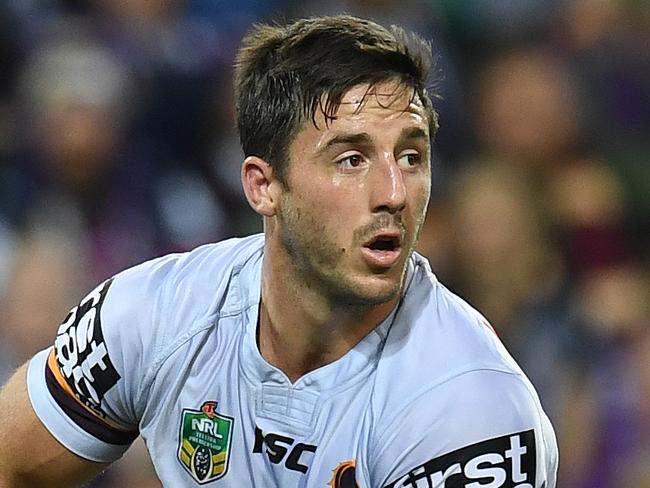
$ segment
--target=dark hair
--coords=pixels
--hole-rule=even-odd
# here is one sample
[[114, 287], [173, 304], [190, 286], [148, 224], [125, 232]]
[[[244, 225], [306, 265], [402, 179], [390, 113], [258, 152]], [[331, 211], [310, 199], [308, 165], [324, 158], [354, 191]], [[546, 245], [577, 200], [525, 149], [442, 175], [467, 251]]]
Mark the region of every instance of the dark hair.
[[437, 117], [426, 89], [426, 80], [432, 61], [430, 44], [415, 34], [408, 34], [400, 28], [393, 26], [387, 29], [373, 22], [345, 15], [304, 19], [286, 26], [256, 25], [243, 39], [235, 67], [235, 94], [237, 122], [242, 147], [246, 156], [255, 155], [264, 159], [272, 165], [280, 181], [285, 182], [289, 146], [303, 122], [310, 119], [315, 123], [317, 111], [321, 111], [327, 121], [334, 118], [342, 98], [349, 89], [361, 84], [367, 84], [371, 87], [381, 82], [395, 79], [404, 87], [412, 90], [412, 97], [419, 97], [429, 116], [430, 133], [432, 137], [437, 129]]

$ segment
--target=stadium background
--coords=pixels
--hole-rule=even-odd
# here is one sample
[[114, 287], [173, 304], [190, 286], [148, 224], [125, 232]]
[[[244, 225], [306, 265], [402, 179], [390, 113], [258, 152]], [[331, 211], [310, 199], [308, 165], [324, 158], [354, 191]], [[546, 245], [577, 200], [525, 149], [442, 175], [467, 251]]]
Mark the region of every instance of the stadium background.
[[[650, 2], [643, 0], [147, 0], [5, 0], [0, 7], [0, 380], [36, 351], [52, 342], [58, 323], [91, 286], [119, 270], [153, 256], [261, 229], [260, 220], [246, 206], [238, 179], [241, 156], [233, 126], [231, 68], [239, 40], [253, 21], [284, 20], [306, 15], [347, 12], [412, 29], [432, 40], [437, 59], [432, 78], [442, 125], [435, 147], [432, 203], [421, 246], [441, 280], [484, 312], [535, 384], [556, 427], [561, 451], [560, 488], [643, 488], [650, 486], [650, 51]], [[160, 487], [140, 444], [90, 487]]]

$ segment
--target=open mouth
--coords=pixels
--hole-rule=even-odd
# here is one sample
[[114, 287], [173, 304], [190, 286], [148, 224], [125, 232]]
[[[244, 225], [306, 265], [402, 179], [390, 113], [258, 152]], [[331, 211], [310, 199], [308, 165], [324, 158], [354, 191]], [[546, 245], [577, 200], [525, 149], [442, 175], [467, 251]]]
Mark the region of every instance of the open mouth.
[[392, 233], [392, 232], [375, 236], [364, 244], [362, 250], [365, 259], [370, 266], [374, 268], [390, 268], [396, 264], [401, 254], [401, 236], [398, 232]]
[[374, 251], [394, 251], [400, 247], [399, 241], [399, 237], [382, 236], [378, 236], [364, 246]]

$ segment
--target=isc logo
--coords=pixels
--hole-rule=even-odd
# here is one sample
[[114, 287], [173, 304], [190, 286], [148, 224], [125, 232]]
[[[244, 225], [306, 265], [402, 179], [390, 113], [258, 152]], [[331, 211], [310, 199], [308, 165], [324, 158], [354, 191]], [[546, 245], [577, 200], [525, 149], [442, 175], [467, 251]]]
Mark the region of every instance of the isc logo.
[[298, 443], [294, 445], [295, 439], [289, 437], [271, 433], [264, 434], [257, 426], [255, 429], [255, 441], [253, 453], [261, 453], [265, 452], [271, 462], [275, 464], [278, 464], [285, 460], [284, 465], [287, 469], [304, 473], [308, 471], [309, 467], [306, 453], [315, 453], [318, 446], [302, 443]]
[[193, 418], [191, 424], [192, 430], [198, 431], [202, 433], [206, 433], [211, 435], [221, 440], [223, 437], [218, 431], [218, 424], [212, 420], [208, 418], [203, 418], [199, 419]]

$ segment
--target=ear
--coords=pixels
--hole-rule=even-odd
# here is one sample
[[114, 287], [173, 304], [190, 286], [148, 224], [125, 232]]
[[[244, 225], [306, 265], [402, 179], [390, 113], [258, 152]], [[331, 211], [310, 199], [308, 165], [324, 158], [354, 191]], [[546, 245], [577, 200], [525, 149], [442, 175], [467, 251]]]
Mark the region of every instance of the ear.
[[250, 206], [259, 214], [265, 217], [271, 217], [275, 215], [279, 199], [279, 191], [280, 183], [275, 176], [273, 169], [268, 162], [256, 156], [250, 156], [245, 159], [241, 170], [241, 174], [243, 189]]

